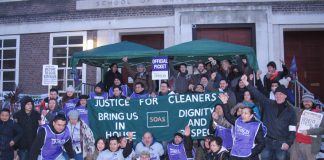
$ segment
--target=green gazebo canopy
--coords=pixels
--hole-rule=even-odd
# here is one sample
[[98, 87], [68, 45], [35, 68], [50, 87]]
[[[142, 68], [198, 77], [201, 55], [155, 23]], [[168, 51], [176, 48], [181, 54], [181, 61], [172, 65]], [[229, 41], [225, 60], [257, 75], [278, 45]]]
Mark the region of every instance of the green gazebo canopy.
[[111, 63], [116, 62], [121, 62], [122, 58], [127, 56], [130, 60], [129, 59], [130, 63], [140, 63], [144, 61], [149, 62], [151, 62], [151, 57], [159, 55], [159, 51], [149, 47], [139, 44], [131, 42], [125, 41], [122, 42], [99, 47], [89, 50], [78, 52], [74, 54], [73, 55], [71, 61], [70, 66], [74, 68], [79, 64], [84, 63], [93, 66], [104, 68], [108, 68]]
[[129, 58], [129, 63], [133, 64], [140, 63], [144, 63], [151, 64], [152, 58], [154, 56], [170, 56], [174, 57], [175, 63], [179, 63], [184, 62], [190, 64], [196, 64], [198, 60], [207, 61], [208, 57], [213, 57], [220, 60], [225, 59], [234, 59], [233, 57], [236, 55], [246, 55], [247, 58], [250, 65], [254, 70], [258, 70], [258, 65], [255, 53], [253, 48], [246, 46], [229, 43], [221, 41], [202, 39], [204, 40], [196, 40], [176, 45], [165, 49], [160, 51], [143, 45], [131, 42], [125, 41], [118, 43], [103, 46], [95, 48], [90, 50], [74, 53], [70, 62], [70, 66], [74, 68], [79, 64], [84, 63], [92, 66], [104, 68], [108, 68], [111, 63], [116, 62], [120, 64], [122, 63], [121, 59], [126, 56]]
[[197, 60], [207, 60], [208, 57], [217, 57], [217, 59], [229, 59], [229, 58], [234, 56], [235, 55], [246, 55], [248, 59], [248, 61], [250, 65], [254, 70], [258, 70], [258, 65], [255, 54], [253, 48], [246, 46], [229, 43], [221, 41], [203, 39], [201, 40], [196, 40], [179, 44], [165, 49], [161, 51], [160, 50], [160, 55], [167, 56], [173, 56], [175, 57], [175, 61], [181, 62], [185, 62], [190, 63], [197, 62]]

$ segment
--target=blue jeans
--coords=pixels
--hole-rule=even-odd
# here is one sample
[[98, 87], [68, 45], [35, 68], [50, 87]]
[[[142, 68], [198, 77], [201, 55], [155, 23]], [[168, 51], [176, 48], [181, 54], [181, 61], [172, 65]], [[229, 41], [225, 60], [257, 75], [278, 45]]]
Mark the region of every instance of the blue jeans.
[[285, 142], [278, 140], [274, 140], [267, 137], [265, 139], [265, 147], [261, 153], [261, 159], [264, 160], [274, 160], [272, 159], [281, 160], [286, 160], [288, 152], [281, 149], [282, 145]]
[[20, 160], [28, 160], [29, 158], [29, 150], [25, 149], [19, 149], [18, 151], [18, 155]]
[[[75, 156], [75, 160], [84, 160], [83, 157], [83, 153], [75, 154], [74, 152]], [[64, 156], [66, 160], [69, 160], [70, 159], [67, 153], [65, 152], [64, 151], [63, 156]]]

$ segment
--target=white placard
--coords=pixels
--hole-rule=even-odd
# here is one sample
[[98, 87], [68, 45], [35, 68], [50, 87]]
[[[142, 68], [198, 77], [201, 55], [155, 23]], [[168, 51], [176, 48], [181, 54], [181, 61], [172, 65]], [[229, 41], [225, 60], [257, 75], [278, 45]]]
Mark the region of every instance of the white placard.
[[[319, 128], [320, 125], [323, 117], [323, 114], [310, 111], [306, 110], [304, 110], [301, 116], [301, 117], [298, 129], [298, 133], [300, 133], [300, 131], [302, 131], [314, 128]], [[311, 135], [312, 137], [316, 137], [315, 135]]]
[[152, 58], [152, 80], [167, 80], [169, 77], [169, 72], [168, 57], [166, 56], [156, 56]]
[[43, 86], [47, 86], [51, 85], [56, 86], [58, 85], [58, 65], [43, 65], [42, 80], [42, 84]]

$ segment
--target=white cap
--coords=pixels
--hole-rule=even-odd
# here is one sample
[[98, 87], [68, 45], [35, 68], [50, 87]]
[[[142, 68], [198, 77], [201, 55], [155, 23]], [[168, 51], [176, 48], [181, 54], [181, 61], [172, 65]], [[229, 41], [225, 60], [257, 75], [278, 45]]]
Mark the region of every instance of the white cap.
[[70, 85], [66, 88], [66, 92], [70, 92], [68, 91], [72, 92], [75, 92], [75, 90], [73, 86], [71, 85]]

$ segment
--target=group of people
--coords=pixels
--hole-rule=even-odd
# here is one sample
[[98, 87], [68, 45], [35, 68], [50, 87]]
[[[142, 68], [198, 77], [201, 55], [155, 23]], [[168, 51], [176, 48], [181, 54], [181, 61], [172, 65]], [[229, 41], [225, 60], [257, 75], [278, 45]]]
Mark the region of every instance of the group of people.
[[[249, 66], [247, 58], [243, 56], [236, 56], [236, 66], [228, 60], [219, 61], [209, 57], [207, 63], [199, 62], [194, 72], [190, 75], [186, 63], [176, 64], [170, 63], [170, 80], [160, 82], [159, 91], [151, 77], [151, 72], [142, 64], [137, 64], [135, 71], [129, 66], [127, 57], [123, 57], [124, 67], [133, 79], [133, 88], [122, 82], [122, 74], [118, 72], [118, 67], [116, 63], [111, 64], [110, 69], [104, 76], [104, 81], [97, 84], [92, 92], [88, 95], [82, 95], [76, 98], [75, 89], [71, 86], [67, 87], [63, 97], [59, 98], [58, 90], [54, 88], [50, 89], [49, 97], [44, 99], [40, 106], [34, 106], [33, 100], [29, 97], [23, 97], [21, 101], [21, 110], [11, 115], [10, 110], [2, 109], [0, 115], [0, 159], [14, 159], [14, 151], [17, 151], [20, 160], [28, 159], [33, 160], [40, 159], [49, 160], [74, 159], [121, 160], [125, 159], [156, 160], [164, 159], [177, 160], [225, 160], [229, 159], [234, 160], [238, 159], [247, 160], [284, 160], [288, 159], [297, 160], [306, 160], [316, 159], [316, 155], [320, 152], [321, 135], [324, 134], [324, 124], [323, 119], [319, 128], [312, 128], [308, 130], [298, 130], [299, 124], [303, 111], [323, 112], [315, 106], [314, 97], [311, 93], [304, 93], [300, 108], [294, 107], [294, 98], [289, 86], [290, 79], [288, 69], [282, 64], [283, 71], [278, 71], [275, 63], [270, 61], [267, 65], [268, 71], [262, 80], [260, 71], [255, 71]], [[89, 126], [87, 100], [92, 99], [121, 99], [144, 98], [177, 94], [207, 93], [208, 92], [219, 92], [219, 99], [224, 103], [215, 106], [209, 126], [209, 135], [200, 141], [191, 139], [190, 126], [184, 126], [184, 133], [178, 132], [174, 134], [174, 138], [167, 143], [157, 142], [149, 130], [144, 134], [141, 143], [133, 144], [133, 135], [130, 130], [127, 137], [113, 137], [95, 139]]]

